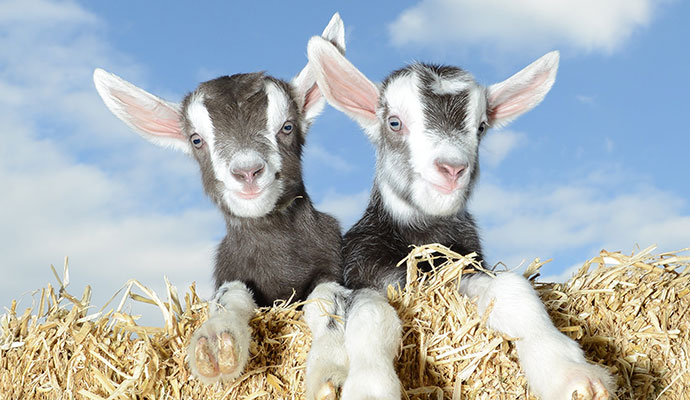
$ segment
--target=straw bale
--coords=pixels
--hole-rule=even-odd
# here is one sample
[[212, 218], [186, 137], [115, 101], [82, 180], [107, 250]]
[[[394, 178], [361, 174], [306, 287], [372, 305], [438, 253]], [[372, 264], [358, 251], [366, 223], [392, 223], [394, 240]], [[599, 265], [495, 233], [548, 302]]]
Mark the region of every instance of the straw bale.
[[[14, 301], [0, 321], [0, 397], [10, 399], [303, 399], [304, 364], [311, 340], [308, 328], [301, 318], [300, 303], [278, 302], [272, 307], [258, 310], [250, 323], [255, 335], [250, 348], [252, 357], [244, 374], [234, 382], [206, 386], [191, 377], [185, 363], [185, 347], [192, 333], [207, 317], [207, 304], [197, 296], [194, 285], [180, 298], [174, 286], [167, 282], [166, 302], [135, 280], [128, 281], [117, 307], [98, 311], [90, 304], [90, 287], [79, 296], [68, 293], [69, 273], [66, 263], [62, 278], [54, 271], [60, 287], [48, 286], [36, 292], [34, 306], [21, 311]], [[535, 260], [527, 270], [557, 327], [581, 344], [589, 359], [608, 368], [617, 378], [619, 399], [688, 399], [690, 391], [690, 258], [679, 253], [652, 254], [653, 247], [632, 255], [604, 251], [587, 262], [566, 284], [546, 283], [538, 281], [539, 260]], [[415, 248], [399, 267], [407, 269], [409, 286], [403, 290], [389, 288], [389, 298], [403, 320], [403, 341], [396, 366], [408, 399], [533, 399], [518, 365], [514, 348], [506, 338], [486, 328], [486, 315], [479, 315], [471, 300], [457, 294], [458, 277], [481, 268], [471, 255], [461, 256], [437, 244]], [[165, 320], [163, 327], [146, 327], [136, 324], [136, 317], [123, 311], [128, 301], [146, 302], [158, 307]], [[421, 272], [432, 268], [437, 274]]]

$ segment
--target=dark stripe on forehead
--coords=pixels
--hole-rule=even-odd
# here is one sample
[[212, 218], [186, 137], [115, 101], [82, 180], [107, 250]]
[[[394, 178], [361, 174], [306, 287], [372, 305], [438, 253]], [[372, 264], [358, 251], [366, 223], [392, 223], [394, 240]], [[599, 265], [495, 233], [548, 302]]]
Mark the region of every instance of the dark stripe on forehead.
[[[416, 64], [415, 69], [420, 81], [420, 91], [421, 99], [424, 109], [425, 120], [427, 129], [434, 130], [442, 134], [446, 133], [451, 134], [455, 131], [464, 131], [471, 86], [474, 82], [472, 75], [457, 67], [420, 64]], [[438, 93], [439, 80], [452, 80], [469, 83], [468, 88], [454, 93]]]

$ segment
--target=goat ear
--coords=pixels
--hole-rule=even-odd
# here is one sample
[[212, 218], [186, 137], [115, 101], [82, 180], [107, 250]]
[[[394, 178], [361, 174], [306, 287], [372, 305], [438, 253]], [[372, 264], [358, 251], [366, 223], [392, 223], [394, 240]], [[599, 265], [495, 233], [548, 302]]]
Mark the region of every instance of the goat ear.
[[308, 47], [309, 62], [313, 66], [319, 88], [330, 104], [335, 108], [345, 113], [357, 122], [364, 129], [371, 139], [376, 139], [378, 132], [378, 120], [376, 112], [380, 94], [376, 85], [369, 80], [353, 65], [329, 42], [314, 36], [309, 42]]
[[110, 111], [148, 141], [163, 147], [171, 147], [191, 154], [191, 147], [182, 130], [179, 106], [161, 99], [102, 69], [95, 69], [93, 77], [97, 91]]
[[[320, 114], [325, 105], [325, 100], [316, 83], [315, 75], [309, 62], [303, 69], [292, 81], [292, 85], [296, 92], [298, 98], [298, 102], [301, 106], [303, 114], [308, 125], [312, 122], [314, 118]], [[335, 13], [327, 26], [324, 30], [321, 36], [335, 45], [341, 53], [345, 53], [345, 34], [343, 22], [338, 13]]]
[[504, 126], [522, 114], [530, 110], [540, 103], [551, 88], [555, 80], [559, 59], [559, 51], [554, 51], [545, 55], [506, 80], [489, 86], [487, 90], [489, 126], [498, 127]]

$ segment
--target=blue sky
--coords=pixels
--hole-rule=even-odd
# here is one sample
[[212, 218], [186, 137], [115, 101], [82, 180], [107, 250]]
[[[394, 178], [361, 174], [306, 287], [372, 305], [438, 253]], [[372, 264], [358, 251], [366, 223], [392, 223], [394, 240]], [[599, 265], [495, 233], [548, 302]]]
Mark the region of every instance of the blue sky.
[[[28, 306], [32, 297], [26, 293], [54, 281], [48, 265], [62, 266], [64, 256], [70, 256], [72, 290], [79, 293], [87, 283], [94, 287], [94, 303], [103, 304], [127, 279], [135, 278], [163, 293], [163, 274], [181, 289], [196, 280], [203, 295], [210, 296], [213, 250], [225, 232], [221, 216], [203, 194], [196, 165], [185, 156], [146, 143], [108, 112], [98, 97], [91, 81], [93, 68], [102, 67], [167, 100], [178, 101], [200, 82], [220, 75], [261, 70], [288, 80], [305, 65], [308, 37], [319, 34], [335, 11], [339, 11], [346, 25], [347, 57], [372, 80], [379, 81], [393, 70], [415, 60], [461, 66], [485, 84], [501, 81], [553, 48], [561, 50], [561, 62], [555, 86], [542, 104], [501, 131], [490, 131], [481, 149], [482, 177], [469, 207], [478, 218], [488, 259], [515, 267], [536, 257], [555, 260], [543, 268], [543, 274], [558, 280], [603, 248], [628, 252], [657, 243], [659, 250], [675, 250], [690, 246], [690, 212], [687, 156], [690, 140], [685, 122], [690, 94], [689, 3], [680, 1], [620, 0], [615, 1], [533, 0], [518, 3], [507, 0], [447, 0], [355, 2], [195, 2], [96, 2], [1, 0], [0, 5], [0, 147], [0, 233], [1, 305], [20, 298]], [[311, 129], [303, 164], [309, 193], [320, 208], [338, 216], [344, 226], [352, 224], [364, 210], [373, 175], [374, 151], [353, 121], [328, 107]]]

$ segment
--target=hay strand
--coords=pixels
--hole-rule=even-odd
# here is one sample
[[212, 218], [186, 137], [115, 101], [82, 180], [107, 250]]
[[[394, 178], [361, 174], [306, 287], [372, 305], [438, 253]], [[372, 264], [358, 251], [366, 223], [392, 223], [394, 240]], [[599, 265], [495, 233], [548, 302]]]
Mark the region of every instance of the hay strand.
[[[254, 333], [248, 368], [235, 382], [206, 386], [190, 377], [185, 361], [185, 349], [192, 332], [207, 318], [207, 304], [199, 298], [193, 284], [181, 297], [166, 277], [166, 301], [136, 280], [131, 280], [101, 309], [94, 311], [88, 286], [79, 297], [68, 293], [69, 270], [67, 258], [61, 276], [51, 267], [58, 283], [57, 290], [50, 285], [34, 292], [35, 304], [21, 312], [15, 300], [0, 319], [0, 393], [10, 399], [190, 399], [303, 399], [304, 365], [311, 337], [297, 304], [285, 300], [257, 311], [250, 323]], [[631, 255], [605, 251], [585, 263], [567, 283], [543, 283], [536, 279], [544, 262], [537, 259], [528, 266], [525, 274], [531, 278], [557, 327], [581, 344], [589, 359], [608, 368], [618, 379], [620, 399], [689, 399], [690, 387], [690, 256], [681, 254], [690, 250], [653, 255], [653, 246]], [[471, 301], [456, 292], [460, 276], [483, 269], [473, 255], [463, 256], [439, 245], [414, 247], [399, 267], [406, 268], [410, 284], [404, 290], [389, 288], [388, 297], [403, 321], [403, 341], [396, 366], [404, 387], [404, 399], [532, 399], [516, 360], [516, 353], [508, 339], [486, 328], [486, 314], [479, 315]], [[164, 318], [163, 327], [138, 326], [137, 317], [124, 311], [129, 300], [155, 306]], [[423, 273], [418, 264], [429, 265], [437, 274]], [[120, 296], [115, 309], [105, 308]]]

